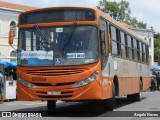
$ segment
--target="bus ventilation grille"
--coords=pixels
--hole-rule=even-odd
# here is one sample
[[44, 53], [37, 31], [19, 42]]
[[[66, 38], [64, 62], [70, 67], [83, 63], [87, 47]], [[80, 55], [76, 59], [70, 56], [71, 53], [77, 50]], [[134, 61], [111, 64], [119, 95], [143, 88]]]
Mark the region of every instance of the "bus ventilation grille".
[[31, 70], [27, 71], [27, 74], [35, 75], [42, 76], [56, 76], [65, 75], [74, 74], [81, 73], [85, 70], [81, 69], [52, 69], [46, 70], [47, 69], [43, 70]]

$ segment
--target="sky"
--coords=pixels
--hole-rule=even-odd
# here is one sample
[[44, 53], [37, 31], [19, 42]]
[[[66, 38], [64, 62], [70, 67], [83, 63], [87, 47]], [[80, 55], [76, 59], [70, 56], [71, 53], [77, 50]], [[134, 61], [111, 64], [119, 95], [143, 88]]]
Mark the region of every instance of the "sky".
[[[152, 26], [155, 32], [160, 33], [160, 11], [160, 1], [158, 0], [124, 0], [129, 2], [131, 11], [131, 15], [132, 17], [136, 17], [138, 21], [144, 21], [142, 22], [147, 23], [147, 28], [150, 29], [151, 27]], [[1, 1], [13, 3], [19, 4], [36, 7], [40, 7], [42, 8], [46, 7], [63, 6], [80, 6], [91, 7], [95, 7], [99, 4], [98, 3], [99, 0], [0, 0]], [[122, 0], [107, 0], [110, 1], [114, 1], [119, 2]]]

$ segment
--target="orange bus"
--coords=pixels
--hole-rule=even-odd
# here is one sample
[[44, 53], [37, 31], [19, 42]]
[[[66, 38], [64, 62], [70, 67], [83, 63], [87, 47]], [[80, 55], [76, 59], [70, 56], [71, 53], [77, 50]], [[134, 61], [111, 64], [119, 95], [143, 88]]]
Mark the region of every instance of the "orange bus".
[[[103, 103], [104, 107], [109, 110], [113, 110], [115, 103], [115, 96], [126, 96], [130, 100], [136, 100], [140, 101], [142, 98], [142, 92], [150, 87], [149, 68], [149, 51], [147, 42], [139, 37], [137, 35], [114, 20], [108, 15], [96, 8], [76, 7], [55, 7], [51, 8], [46, 8], [29, 11], [20, 14], [18, 25], [19, 29], [17, 57], [18, 66], [17, 69], [18, 84], [17, 82], [18, 94], [18, 100], [46, 100], [48, 109], [56, 109], [56, 100], [67, 101], [87, 101], [98, 100]], [[13, 44], [13, 36], [14, 30], [10, 29], [9, 43]]]

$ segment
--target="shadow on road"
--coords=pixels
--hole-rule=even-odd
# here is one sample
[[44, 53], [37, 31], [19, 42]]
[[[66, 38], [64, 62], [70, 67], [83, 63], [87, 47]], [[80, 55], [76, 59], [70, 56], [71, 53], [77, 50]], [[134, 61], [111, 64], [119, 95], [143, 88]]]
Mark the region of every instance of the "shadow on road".
[[[37, 113], [41, 113], [43, 117], [90, 117], [103, 116], [107, 116], [115, 113], [113, 112], [115, 111], [108, 111], [104, 110], [104, 109], [101, 103], [96, 101], [97, 102], [93, 101], [95, 102], [66, 102], [58, 103], [55, 111], [49, 111], [46, 106], [34, 107], [31, 106], [31, 108], [19, 109], [18, 109], [13, 112], [26, 112], [30, 113], [32, 112]], [[116, 99], [116, 104], [115, 109], [129, 104], [133, 104], [135, 102], [129, 102], [126, 97], [121, 97]], [[144, 97], [143, 99], [145, 99]]]

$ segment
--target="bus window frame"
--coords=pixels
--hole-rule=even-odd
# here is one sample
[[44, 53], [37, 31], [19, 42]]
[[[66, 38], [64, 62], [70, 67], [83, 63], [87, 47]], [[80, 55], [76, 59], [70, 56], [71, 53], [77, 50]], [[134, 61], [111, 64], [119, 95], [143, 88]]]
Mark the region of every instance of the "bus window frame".
[[[121, 55], [121, 46], [120, 48], [121, 45], [119, 36], [120, 34], [119, 35], [119, 30], [114, 24], [110, 23], [109, 26], [110, 35], [111, 37], [110, 36], [111, 42], [111, 50], [112, 56], [115, 56], [120, 57]], [[116, 49], [116, 53], [113, 53], [113, 46], [112, 42], [115, 42], [117, 50]], [[115, 41], [112, 37], [112, 28], [116, 29], [115, 30], [115, 39], [116, 39]]]
[[[108, 59], [109, 52], [109, 48], [108, 33], [107, 35], [108, 31], [108, 22], [104, 19], [101, 17], [99, 19], [100, 24], [99, 22], [99, 32], [100, 46], [101, 59], [102, 63], [101, 67], [102, 71], [105, 67]], [[103, 26], [100, 25], [104, 24], [103, 25]]]

